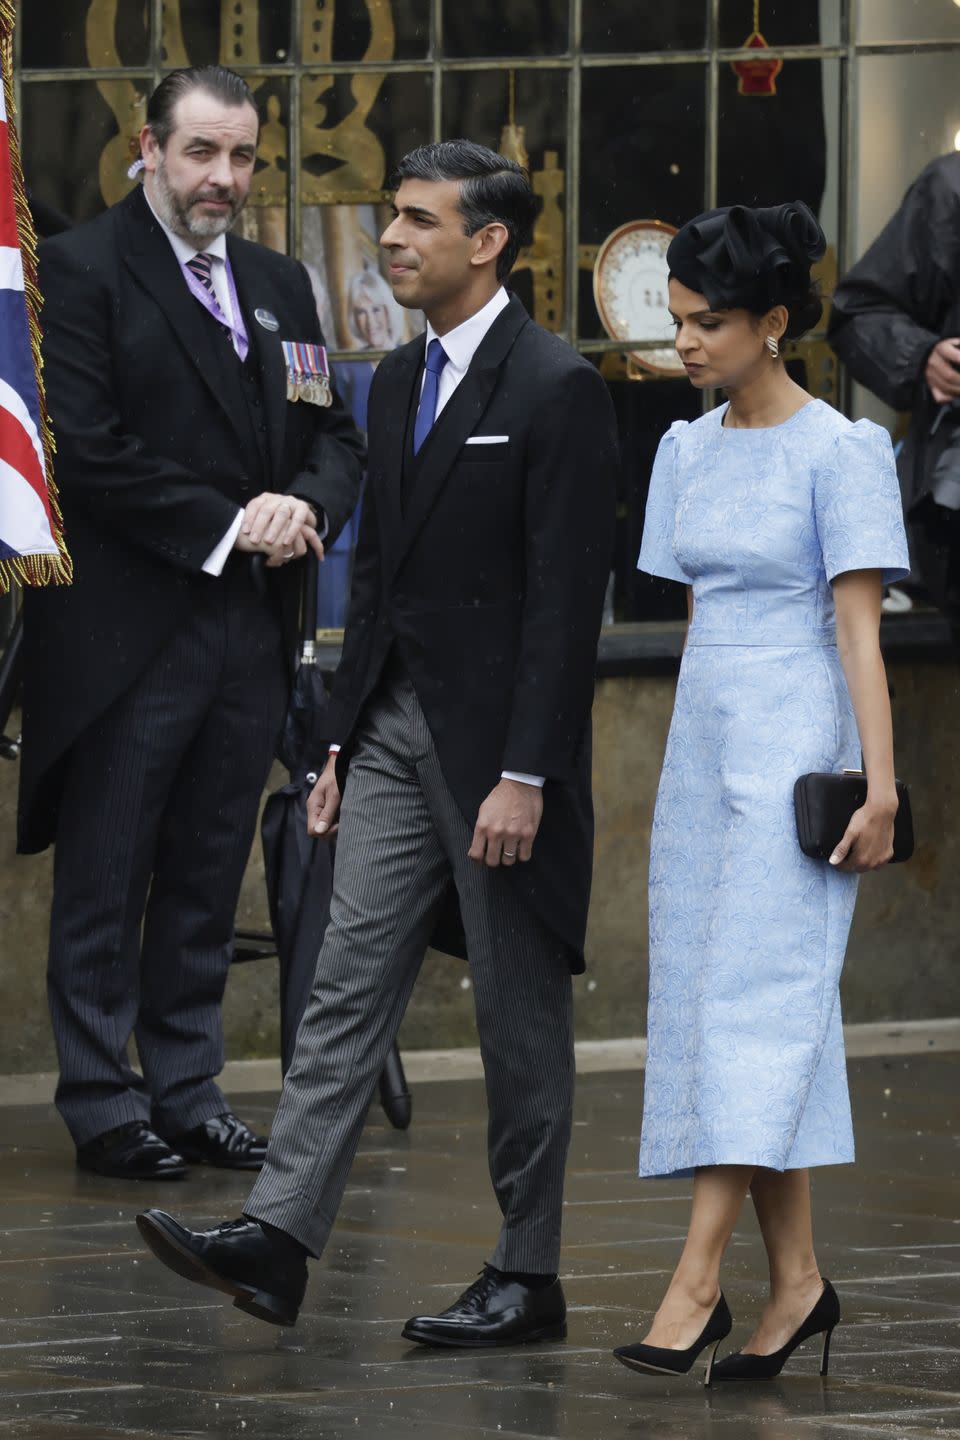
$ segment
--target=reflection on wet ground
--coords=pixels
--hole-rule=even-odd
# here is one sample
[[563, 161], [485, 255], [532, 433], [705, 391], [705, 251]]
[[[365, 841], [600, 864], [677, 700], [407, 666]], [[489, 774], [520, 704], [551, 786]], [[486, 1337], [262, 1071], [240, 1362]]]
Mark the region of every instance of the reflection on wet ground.
[[[408, 1347], [398, 1333], [408, 1314], [447, 1303], [480, 1268], [498, 1225], [485, 1167], [483, 1087], [474, 1081], [417, 1086], [413, 1127], [406, 1135], [389, 1130], [373, 1111], [327, 1258], [314, 1268], [300, 1322], [293, 1330], [269, 1329], [163, 1269], [142, 1250], [132, 1221], [136, 1208], [156, 1203], [201, 1223], [238, 1214], [247, 1190], [243, 1177], [199, 1169], [182, 1184], [136, 1186], [76, 1173], [60, 1122], [44, 1107], [0, 1110], [0, 1434], [39, 1440], [105, 1440], [109, 1437], [265, 1437], [270, 1440], [389, 1436], [391, 1440], [454, 1440], [459, 1437], [681, 1440], [857, 1440], [960, 1436], [960, 1056], [853, 1061], [851, 1075], [860, 1156], [858, 1166], [821, 1172], [815, 1187], [821, 1263], [840, 1291], [846, 1321], [834, 1338], [831, 1377], [819, 1380], [815, 1341], [777, 1382], [702, 1390], [699, 1372], [680, 1381], [633, 1375], [609, 1358], [612, 1346], [638, 1334], [676, 1257], [685, 1219], [687, 1186], [671, 1182], [638, 1183], [634, 1169], [641, 1074], [591, 1075], [581, 1080], [568, 1183], [564, 1280], [571, 1312], [568, 1342], [493, 1353], [437, 1352]], [[742, 1340], [760, 1303], [764, 1266], [752, 1218], [747, 1211], [731, 1250], [724, 1285]], [[274, 1100], [266, 1095], [242, 1106], [244, 1117], [268, 1124]]]

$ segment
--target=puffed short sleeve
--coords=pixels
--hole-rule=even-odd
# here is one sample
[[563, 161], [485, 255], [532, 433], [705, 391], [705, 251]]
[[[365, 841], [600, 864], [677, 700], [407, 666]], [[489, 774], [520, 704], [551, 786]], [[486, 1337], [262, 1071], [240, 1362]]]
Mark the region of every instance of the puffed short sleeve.
[[910, 566], [901, 499], [891, 440], [885, 429], [865, 419], [844, 429], [834, 440], [832, 451], [816, 471], [814, 494], [815, 516], [827, 579], [831, 581], [839, 574], [855, 570], [880, 569], [884, 586], [907, 577]]
[[687, 421], [675, 421], [663, 437], [658, 448], [653, 467], [646, 505], [644, 528], [637, 568], [656, 576], [688, 584], [692, 581], [678, 563], [673, 550], [676, 509], [676, 451], [679, 437], [688, 425]]

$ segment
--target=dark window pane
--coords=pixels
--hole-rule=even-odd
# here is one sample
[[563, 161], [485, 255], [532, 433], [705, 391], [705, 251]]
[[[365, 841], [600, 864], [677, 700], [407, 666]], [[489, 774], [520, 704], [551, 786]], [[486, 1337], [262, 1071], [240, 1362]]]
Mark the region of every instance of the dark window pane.
[[533, 56], [565, 53], [569, 43], [569, 0], [486, 0], [482, 6], [466, 3], [462, 0], [443, 0], [443, 51], [450, 57], [472, 57]]
[[[770, 46], [809, 44], [837, 44], [840, 39], [840, 18], [841, 0], [821, 0], [817, 3], [799, 3], [795, 0], [758, 0], [758, 31]], [[719, 20], [719, 44], [730, 49], [743, 46], [754, 31], [754, 0], [721, 0]]]
[[431, 77], [422, 74], [365, 72], [353, 74], [304, 75], [302, 82], [301, 142], [302, 204], [309, 205], [374, 199], [385, 189], [392, 169], [405, 152], [431, 138]]
[[327, 0], [304, 0], [301, 37], [301, 59], [305, 65], [321, 65], [333, 62], [357, 62], [380, 63], [395, 59], [425, 58], [429, 48], [430, 30], [430, 0], [337, 0], [335, 7]]
[[706, 0], [687, 0], [682, 4], [665, 4], [660, 0], [592, 0], [587, 0], [583, 10], [582, 33], [582, 48], [588, 52], [611, 53], [700, 49], [706, 44]]
[[115, 0], [111, 8], [81, 0], [34, 0], [19, 7], [22, 36], [22, 64], [24, 68], [51, 68], [97, 66], [144, 65], [149, 61], [149, 7], [140, 0]]
[[75, 222], [88, 219], [126, 194], [132, 186], [125, 171], [139, 150], [137, 140], [151, 83], [148, 77], [131, 75], [129, 79], [94, 81], [55, 81], [24, 83], [22, 94], [22, 132], [25, 177], [33, 193]]
[[839, 147], [840, 143], [839, 60], [788, 60], [778, 78], [776, 95], [767, 98], [739, 94], [735, 75], [723, 68], [720, 77], [718, 151], [718, 204], [770, 205], [797, 199], [805, 201], [819, 218], [828, 239], [828, 251], [816, 272], [825, 295], [833, 292], [837, 277]]
[[229, 66], [282, 63], [290, 58], [291, 36], [291, 0], [271, 0], [268, 5], [256, 0], [220, 0], [220, 4], [212, 4], [210, 0], [176, 0], [164, 5], [164, 22], [162, 39], [164, 64], [174, 68], [191, 64], [223, 63]]
[[[493, 71], [448, 74], [445, 78], [443, 97], [443, 134], [465, 136], [504, 152], [528, 166], [534, 187], [543, 202], [535, 228], [534, 244], [520, 255], [510, 284], [536, 320], [554, 332], [564, 329], [564, 244], [565, 238], [567, 73], [562, 70], [519, 70], [515, 72]], [[509, 127], [512, 113], [516, 128]]]
[[583, 73], [581, 150], [580, 283], [580, 336], [593, 339], [605, 334], [593, 300], [592, 271], [598, 245], [616, 228], [630, 220], [657, 219], [678, 226], [704, 209], [705, 69], [700, 63], [645, 67], [589, 69]]
[[288, 249], [287, 225], [289, 181], [288, 157], [289, 153], [289, 84], [285, 79], [276, 77], [261, 79], [248, 77], [260, 115], [261, 125], [255, 169], [246, 206], [234, 228], [241, 235], [283, 253]]

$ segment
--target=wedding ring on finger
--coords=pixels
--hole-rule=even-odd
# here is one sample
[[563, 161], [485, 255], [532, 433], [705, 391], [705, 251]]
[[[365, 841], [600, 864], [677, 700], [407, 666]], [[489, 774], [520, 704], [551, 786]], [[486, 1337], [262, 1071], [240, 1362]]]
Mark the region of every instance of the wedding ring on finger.
[[510, 859], [515, 859], [517, 852], [515, 851], [512, 852], [504, 850], [502, 853], [505, 858]]
[[283, 559], [286, 560], [293, 558], [294, 554], [294, 550], [290, 548], [290, 550], [283, 552]]

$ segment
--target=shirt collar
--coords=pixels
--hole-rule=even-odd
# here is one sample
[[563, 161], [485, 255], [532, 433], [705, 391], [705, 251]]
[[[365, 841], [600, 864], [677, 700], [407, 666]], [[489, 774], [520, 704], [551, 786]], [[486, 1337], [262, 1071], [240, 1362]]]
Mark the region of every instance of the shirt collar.
[[[158, 214], [151, 202], [144, 186], [144, 199], [158, 224], [168, 239], [179, 263], [183, 266], [201, 251], [192, 242], [184, 239], [171, 229]], [[204, 247], [204, 252], [222, 261], [226, 261], [226, 235], [222, 232]]]
[[438, 337], [431, 324], [427, 322], [426, 341], [428, 346], [433, 339], [439, 338], [450, 364], [456, 371], [466, 372], [476, 351], [497, 317], [509, 304], [509, 296], [502, 285], [488, 303], [473, 315], [442, 337]]

